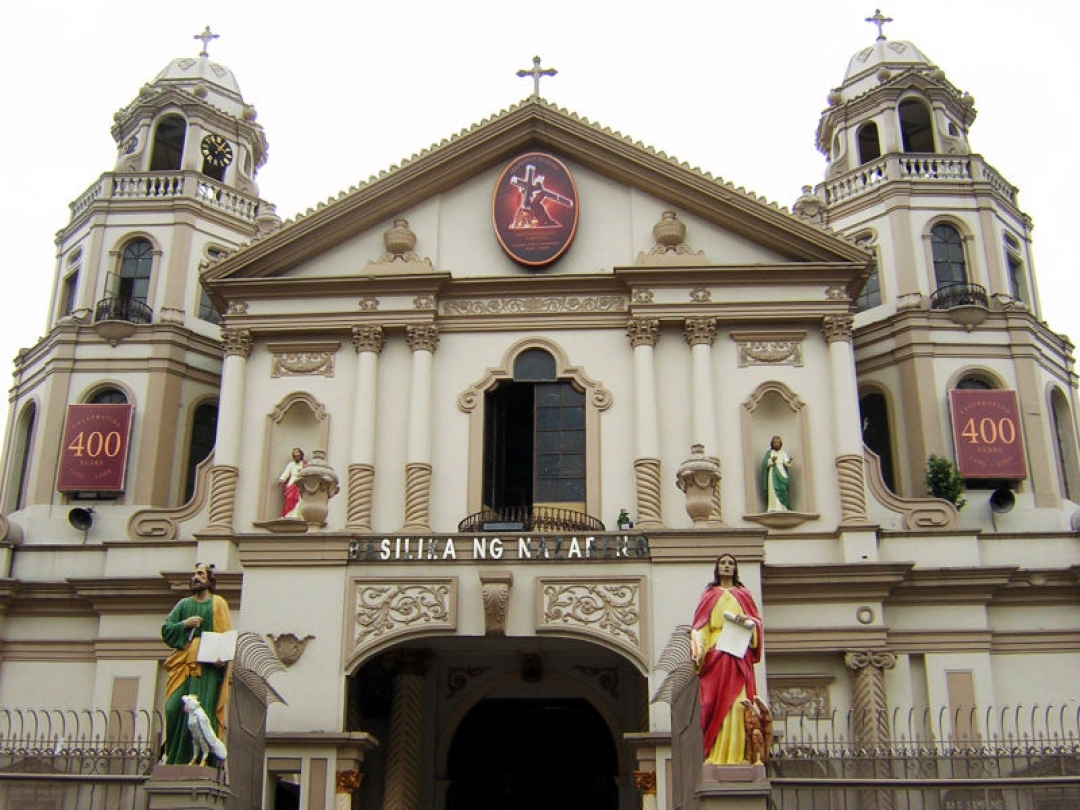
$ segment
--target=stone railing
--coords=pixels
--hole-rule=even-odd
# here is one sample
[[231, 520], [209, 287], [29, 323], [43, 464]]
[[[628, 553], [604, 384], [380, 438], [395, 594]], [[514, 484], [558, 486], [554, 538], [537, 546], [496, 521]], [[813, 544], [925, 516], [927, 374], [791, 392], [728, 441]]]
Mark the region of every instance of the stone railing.
[[193, 199], [253, 223], [259, 214], [260, 201], [221, 184], [197, 172], [189, 171], [172, 172], [126, 173], [105, 173], [70, 205], [72, 217], [77, 217], [97, 202], [104, 200], [142, 200]]
[[856, 197], [888, 181], [904, 181], [916, 184], [951, 183], [987, 183], [1011, 204], [1016, 204], [1017, 189], [1004, 180], [997, 172], [978, 155], [957, 156], [932, 154], [890, 154], [862, 165], [851, 171], [817, 186], [816, 193], [831, 205]]

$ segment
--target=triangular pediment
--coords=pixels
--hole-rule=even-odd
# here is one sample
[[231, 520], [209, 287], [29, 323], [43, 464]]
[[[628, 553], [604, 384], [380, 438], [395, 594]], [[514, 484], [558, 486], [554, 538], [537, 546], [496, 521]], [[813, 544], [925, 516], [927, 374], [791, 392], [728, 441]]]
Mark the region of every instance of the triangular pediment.
[[615, 184], [645, 193], [699, 220], [767, 249], [774, 260], [799, 263], [866, 262], [867, 255], [835, 234], [797, 218], [776, 205], [632, 140], [540, 100], [530, 100], [484, 121], [290, 221], [210, 267], [203, 276], [212, 286], [216, 280], [279, 277], [360, 235], [385, 229], [394, 218], [438, 195], [447, 194], [528, 151], [546, 151]]

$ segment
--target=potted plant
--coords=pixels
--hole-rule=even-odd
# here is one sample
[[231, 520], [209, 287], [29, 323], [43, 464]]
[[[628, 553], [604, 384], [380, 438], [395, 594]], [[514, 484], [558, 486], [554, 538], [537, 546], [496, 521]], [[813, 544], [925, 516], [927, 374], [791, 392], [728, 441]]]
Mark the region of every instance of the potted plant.
[[633, 523], [630, 519], [626, 509], [621, 509], [617, 519], [617, 525], [619, 529], [624, 531], [633, 527]]
[[966, 499], [962, 497], [963, 489], [963, 480], [959, 473], [949, 459], [932, 453], [928, 459], [925, 475], [925, 480], [929, 494], [934, 497], [943, 499], [953, 504], [959, 511], [966, 503]]

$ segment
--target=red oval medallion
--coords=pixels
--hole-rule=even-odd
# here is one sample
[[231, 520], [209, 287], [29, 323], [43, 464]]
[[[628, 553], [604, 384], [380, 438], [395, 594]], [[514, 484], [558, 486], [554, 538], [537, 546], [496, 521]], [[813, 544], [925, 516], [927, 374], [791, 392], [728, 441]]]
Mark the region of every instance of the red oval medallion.
[[546, 153], [534, 152], [520, 156], [507, 166], [495, 184], [492, 201], [492, 220], [497, 237], [502, 247], [511, 258], [524, 265], [538, 267], [552, 263], [566, 251], [575, 236], [579, 213], [577, 189], [569, 169], [555, 157]]

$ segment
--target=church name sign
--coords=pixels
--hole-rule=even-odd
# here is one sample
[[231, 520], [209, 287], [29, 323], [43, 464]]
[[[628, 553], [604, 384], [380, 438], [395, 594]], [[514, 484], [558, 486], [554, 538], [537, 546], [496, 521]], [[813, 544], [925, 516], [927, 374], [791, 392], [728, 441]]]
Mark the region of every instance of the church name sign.
[[507, 537], [492, 535], [463, 536], [457, 535], [439, 535], [424, 537], [384, 537], [380, 539], [355, 539], [350, 542], [349, 559], [366, 562], [445, 561], [547, 561], [570, 560], [619, 560], [646, 559], [650, 557], [648, 539], [645, 535], [616, 534], [565, 536], [544, 534]]

